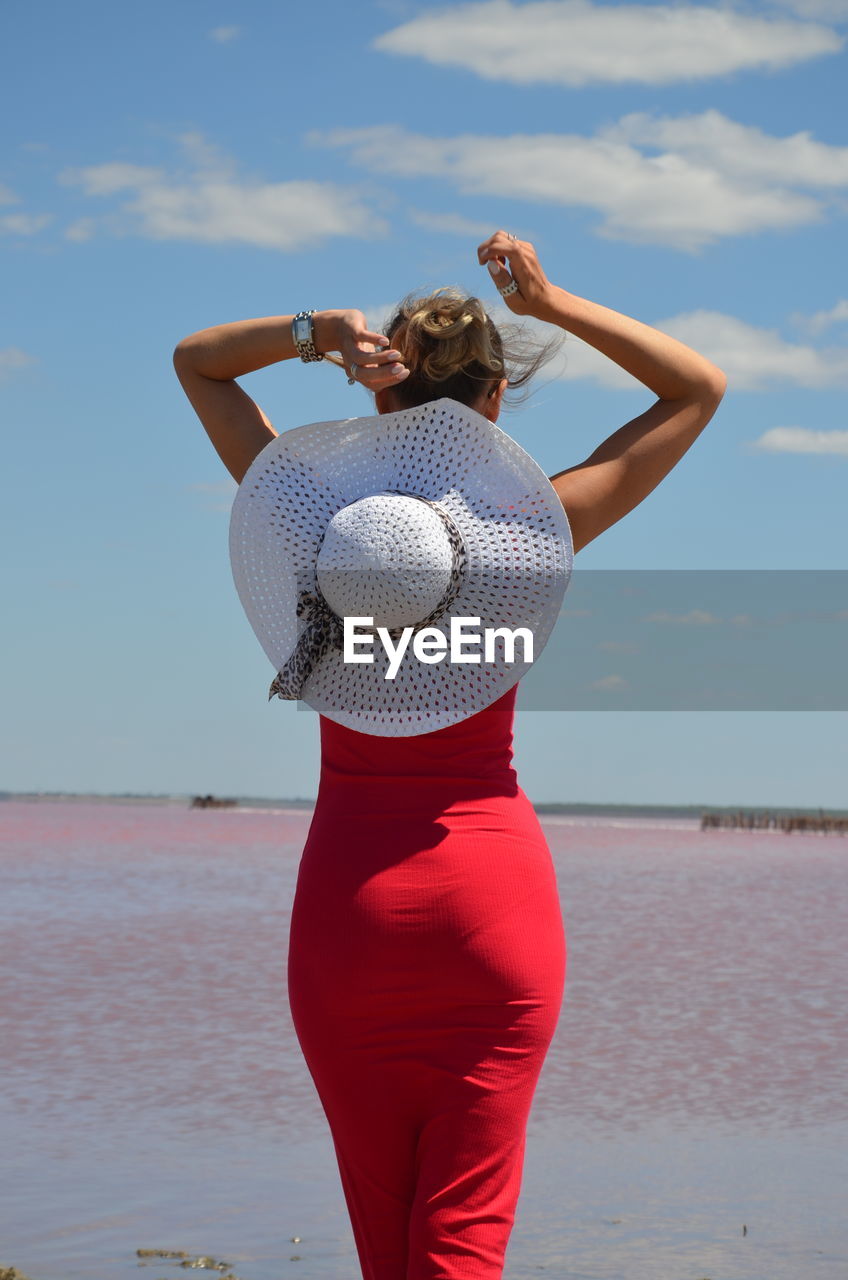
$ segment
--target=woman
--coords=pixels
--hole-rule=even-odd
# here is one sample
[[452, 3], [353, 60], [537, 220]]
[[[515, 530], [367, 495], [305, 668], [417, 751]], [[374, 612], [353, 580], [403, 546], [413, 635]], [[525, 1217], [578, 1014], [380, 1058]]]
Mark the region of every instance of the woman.
[[[511, 767], [515, 686], [482, 710], [436, 731], [400, 738], [361, 733], [321, 715], [321, 771], [316, 805], [298, 871], [289, 942], [288, 989], [295, 1029], [329, 1123], [364, 1280], [496, 1280], [501, 1274], [520, 1189], [527, 1120], [538, 1077], [559, 1017], [565, 978], [565, 939], [553, 865], [541, 826]], [[655, 405], [608, 437], [585, 461], [549, 478], [567, 514], [575, 553], [639, 504], [680, 459], [713, 415], [725, 390], [725, 377], [715, 365], [671, 337], [550, 284], [531, 245], [499, 231], [479, 247], [478, 254], [512, 312], [547, 322], [584, 340], [644, 383], [658, 396]], [[519, 371], [478, 300], [447, 290], [403, 303], [383, 334], [370, 331], [361, 311], [319, 311], [312, 316], [314, 355], [338, 354], [350, 378], [373, 392], [381, 415], [448, 397], [496, 422], [506, 389], [523, 383], [542, 358], [530, 356]], [[234, 378], [305, 352], [295, 344], [292, 315], [235, 322], [191, 334], [175, 350], [175, 367], [184, 389], [226, 466], [238, 482], [276, 432]]]

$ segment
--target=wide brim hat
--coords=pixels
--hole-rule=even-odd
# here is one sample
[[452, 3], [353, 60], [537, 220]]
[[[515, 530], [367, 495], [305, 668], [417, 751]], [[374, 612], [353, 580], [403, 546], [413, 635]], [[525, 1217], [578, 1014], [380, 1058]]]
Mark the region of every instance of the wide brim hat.
[[[489, 706], [516, 684], [540, 655], [554, 627], [572, 571], [574, 546], [565, 510], [547, 475], [530, 455], [502, 429], [472, 409], [446, 398], [408, 410], [301, 426], [277, 435], [254, 460], [235, 495], [230, 524], [230, 558], [237, 592], [253, 630], [278, 674], [301, 668], [303, 645], [314, 640], [315, 601], [335, 628], [336, 644], [329, 643], [326, 625], [295, 686], [276, 684], [327, 718], [363, 733], [397, 737], [417, 735], [452, 725]], [[375, 641], [372, 662], [346, 662], [338, 640], [342, 615], [362, 615], [364, 610], [397, 637], [403, 625], [436, 627], [448, 638], [453, 619], [479, 618], [479, 631], [526, 628], [532, 635], [532, 659], [520, 640], [512, 647], [496, 636], [487, 660], [474, 661], [420, 660], [409, 643], [392, 679], [389, 651]]]

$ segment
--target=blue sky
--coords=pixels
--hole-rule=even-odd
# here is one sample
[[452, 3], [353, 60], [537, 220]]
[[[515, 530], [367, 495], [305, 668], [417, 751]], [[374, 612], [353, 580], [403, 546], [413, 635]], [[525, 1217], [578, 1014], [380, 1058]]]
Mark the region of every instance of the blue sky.
[[[0, 339], [4, 544], [3, 789], [312, 796], [318, 781], [318, 719], [266, 697], [269, 667], [240, 609], [230, 575], [226, 527], [234, 490], [173, 375], [170, 353], [181, 336], [214, 323], [312, 308], [355, 306], [378, 318], [410, 288], [455, 283], [497, 301], [475, 245], [500, 226], [534, 242], [549, 275], [566, 289], [660, 326], [713, 357], [730, 377], [718, 415], [674, 471], [640, 507], [579, 554], [575, 569], [847, 570], [848, 330], [845, 0], [725, 6], [549, 3], [237, 5], [151, 2], [145, 6], [16, 4], [7, 8], [0, 65], [2, 320]], [[535, 801], [846, 805], [846, 712], [606, 711], [519, 711], [515, 760], [523, 787]], [[500, 422], [551, 473], [577, 463], [653, 397], [610, 364], [573, 340], [528, 404]], [[278, 429], [370, 411], [370, 400], [336, 369], [285, 362], [242, 380]]]

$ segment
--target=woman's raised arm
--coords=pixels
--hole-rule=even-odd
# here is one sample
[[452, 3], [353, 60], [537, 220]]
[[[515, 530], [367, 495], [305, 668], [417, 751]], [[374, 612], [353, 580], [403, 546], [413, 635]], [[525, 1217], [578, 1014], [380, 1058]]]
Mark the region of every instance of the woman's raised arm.
[[519, 289], [503, 299], [512, 311], [554, 324], [588, 343], [646, 385], [659, 398], [652, 407], [617, 430], [581, 463], [550, 477], [569, 518], [576, 552], [641, 503], [679, 461], [715, 413], [725, 391], [726, 377], [716, 365], [679, 341], [643, 323], [556, 287], [546, 278], [531, 244], [513, 239], [501, 230], [478, 248], [478, 261], [488, 266], [498, 289], [507, 287], [513, 278]]
[[[177, 377], [225, 466], [239, 484], [256, 456], [277, 434], [264, 412], [235, 381], [237, 377], [298, 355], [292, 332], [293, 314], [237, 321], [198, 331], [179, 341], [172, 356]], [[312, 317], [315, 349], [320, 353], [339, 352], [346, 370], [356, 364], [356, 381], [373, 391], [398, 382], [407, 372], [397, 369], [398, 352], [374, 349], [388, 344], [386, 337], [369, 331], [363, 312], [352, 310], [316, 311]]]

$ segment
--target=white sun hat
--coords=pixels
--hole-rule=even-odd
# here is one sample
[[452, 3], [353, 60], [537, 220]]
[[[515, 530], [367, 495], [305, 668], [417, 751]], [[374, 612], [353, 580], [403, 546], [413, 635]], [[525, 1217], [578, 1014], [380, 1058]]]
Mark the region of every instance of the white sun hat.
[[[451, 726], [488, 706], [515, 685], [540, 655], [555, 625], [573, 567], [573, 543], [565, 510], [546, 473], [518, 443], [479, 413], [448, 398], [403, 411], [302, 426], [277, 435], [254, 460], [235, 495], [230, 524], [230, 556], [237, 592], [253, 630], [278, 674], [268, 695], [301, 701], [334, 721], [367, 734], [403, 737]], [[373, 619], [373, 624], [356, 623], [361, 644], [353, 651], [374, 660], [346, 661], [343, 646], [344, 619]], [[478, 660], [451, 660], [451, 630], [464, 618], [462, 653]], [[488, 629], [516, 631], [515, 645], [496, 635], [487, 651], [484, 641]], [[407, 644], [402, 657], [391, 655], [406, 628]], [[413, 644], [422, 629], [436, 628], [447, 644], [447, 653], [431, 629]], [[522, 641], [532, 635], [532, 656]]]

